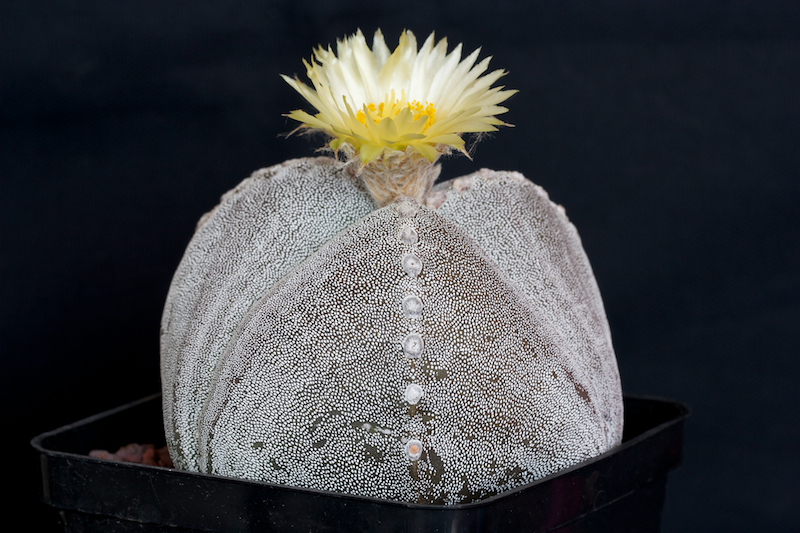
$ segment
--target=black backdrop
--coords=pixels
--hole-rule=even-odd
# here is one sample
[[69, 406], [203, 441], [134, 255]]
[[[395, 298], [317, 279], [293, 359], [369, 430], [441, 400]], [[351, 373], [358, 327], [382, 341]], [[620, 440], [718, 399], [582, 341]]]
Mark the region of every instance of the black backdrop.
[[317, 45], [362, 28], [368, 35], [381, 26], [391, 47], [404, 27], [423, 38], [431, 31], [494, 57], [493, 66], [510, 71], [504, 83], [521, 91], [509, 101], [506, 119], [516, 125], [478, 144], [473, 163], [463, 158], [444, 161], [445, 178], [486, 167], [518, 170], [546, 188], [579, 228], [604, 297], [626, 392], [669, 396], [690, 403], [695, 411], [687, 427], [684, 466], [670, 477], [663, 531], [773, 532], [794, 530], [800, 522], [797, 331], [800, 320], [798, 225], [800, 193], [800, 4], [790, 1], [534, 1], [324, 2], [277, 1], [111, 2], [104, 0], [5, 0], [0, 7], [0, 345], [5, 457], [11, 471], [10, 512], [29, 517], [31, 531], [51, 531], [56, 518], [37, 502], [37, 463], [26, 442], [34, 435], [158, 390], [158, 336], [160, 312], [170, 279], [199, 216], [252, 170], [312, 153], [314, 145], [302, 138], [278, 136], [295, 127], [280, 115], [304, 104], [277, 75], [305, 74], [300, 61]]

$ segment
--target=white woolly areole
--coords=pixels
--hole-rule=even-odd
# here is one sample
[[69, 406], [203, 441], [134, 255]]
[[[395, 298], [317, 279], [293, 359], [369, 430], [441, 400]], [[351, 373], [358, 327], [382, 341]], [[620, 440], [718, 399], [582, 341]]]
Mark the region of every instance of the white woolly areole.
[[[432, 193], [439, 209], [397, 203], [376, 211], [365, 205], [366, 193], [342, 177], [336, 164], [304, 160], [261, 172], [271, 178], [243, 183], [203, 224], [190, 245], [169, 294], [161, 338], [165, 420], [170, 449], [184, 468], [284, 484], [408, 502], [451, 504], [473, 501], [516, 487], [606, 451], [622, 440], [622, 401], [616, 364], [596, 283], [574, 228], [541, 189], [514, 174], [485, 171], [460, 179], [457, 189], [445, 183]], [[271, 183], [283, 192], [290, 176], [304, 192], [280, 203]], [[407, 358], [407, 339], [421, 340], [418, 358]], [[421, 314], [407, 312], [410, 295], [425, 305]], [[230, 275], [249, 290], [231, 290]], [[277, 212], [253, 218], [265, 204]], [[345, 205], [361, 220], [344, 220]], [[266, 243], [256, 254], [250, 242]], [[312, 186], [299, 185], [313, 176]]]

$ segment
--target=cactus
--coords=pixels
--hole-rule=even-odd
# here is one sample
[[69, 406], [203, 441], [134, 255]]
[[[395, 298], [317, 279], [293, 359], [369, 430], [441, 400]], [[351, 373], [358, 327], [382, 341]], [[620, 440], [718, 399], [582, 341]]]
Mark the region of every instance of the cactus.
[[[370, 135], [369, 105], [362, 105], [363, 123], [345, 100], [342, 112], [368, 129], [327, 127], [323, 101], [310, 99], [320, 112], [316, 117], [298, 111], [289, 116], [332, 136], [331, 149], [347, 153], [349, 161], [326, 157], [294, 160], [257, 172], [223, 197], [221, 203], [201, 220], [173, 279], [163, 314], [161, 340], [165, 431], [175, 466], [185, 469], [404, 502], [453, 504], [476, 501], [542, 477], [613, 448], [622, 438], [622, 402], [618, 372], [599, 290], [575, 229], [542, 189], [516, 173], [485, 170], [432, 187], [438, 154], [464, 148], [451, 132], [416, 133], [400, 141]], [[480, 85], [486, 61], [470, 69], [477, 54], [460, 63], [427, 41], [419, 53], [409, 31], [391, 56], [377, 33], [373, 46], [375, 68], [384, 71], [395, 55], [411, 55], [435, 68], [437, 57], [471, 80], [462, 89]], [[501, 124], [493, 115], [503, 111], [492, 96], [452, 131], [482, 131]], [[399, 130], [420, 121], [401, 109], [370, 124]], [[339, 57], [367, 48], [360, 33], [339, 45]], [[319, 49], [317, 60], [330, 67], [336, 57]], [[447, 120], [446, 107], [438, 106], [436, 120]], [[317, 91], [325, 85], [309, 66]], [[311, 89], [286, 78], [301, 93]]]

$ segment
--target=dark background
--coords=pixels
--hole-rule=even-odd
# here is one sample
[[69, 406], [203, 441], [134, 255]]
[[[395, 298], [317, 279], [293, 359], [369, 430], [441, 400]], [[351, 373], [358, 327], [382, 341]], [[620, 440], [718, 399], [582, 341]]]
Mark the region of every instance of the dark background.
[[473, 163], [463, 158], [444, 161], [445, 178], [486, 167], [518, 170], [545, 187], [578, 227], [604, 297], [626, 392], [668, 396], [689, 403], [695, 411], [687, 426], [684, 465], [670, 476], [663, 532], [784, 532], [800, 527], [797, 333], [800, 325], [800, 208], [800, 3], [789, 1], [535, 1], [325, 2], [275, 1], [111, 2], [107, 0], [6, 2], [0, 3], [0, 371], [5, 457], [11, 471], [9, 513], [29, 517], [29, 531], [55, 531], [55, 516], [38, 501], [38, 464], [27, 442], [34, 435], [159, 390], [158, 336], [160, 313], [170, 280], [199, 217], [252, 170], [310, 154], [317, 145], [303, 138], [279, 136], [295, 126], [281, 115], [304, 103], [277, 75], [305, 74], [300, 60], [317, 44], [328, 44], [360, 27], [369, 35], [381, 26], [392, 49], [402, 28], [410, 28], [422, 39], [431, 31], [494, 57], [493, 67], [507, 69], [506, 86], [518, 89], [504, 118], [515, 125], [478, 144]]

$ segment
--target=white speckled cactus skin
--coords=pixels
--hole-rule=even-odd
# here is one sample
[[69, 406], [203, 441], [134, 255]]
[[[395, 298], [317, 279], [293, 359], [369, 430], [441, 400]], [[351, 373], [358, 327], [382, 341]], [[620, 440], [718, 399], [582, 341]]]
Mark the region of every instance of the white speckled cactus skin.
[[165, 428], [170, 451], [178, 468], [407, 502], [450, 504], [471, 502], [513, 488], [609, 450], [622, 438], [622, 398], [617, 368], [600, 294], [575, 229], [542, 189], [515, 173], [483, 171], [434, 187], [423, 206], [405, 200], [376, 210], [369, 196], [340, 163], [320, 158], [296, 160], [258, 172], [223, 197], [222, 203], [201, 222], [176, 273], [164, 308], [161, 341]]

